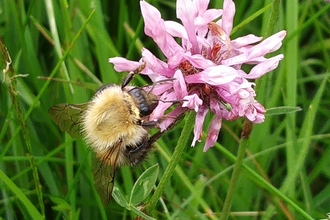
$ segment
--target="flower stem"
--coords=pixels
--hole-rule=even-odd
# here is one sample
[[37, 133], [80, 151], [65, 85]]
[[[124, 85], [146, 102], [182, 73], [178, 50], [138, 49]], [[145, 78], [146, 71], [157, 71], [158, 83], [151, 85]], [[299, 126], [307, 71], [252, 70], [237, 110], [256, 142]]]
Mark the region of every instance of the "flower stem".
[[242, 166], [245, 155], [245, 151], [248, 145], [248, 140], [250, 132], [251, 134], [252, 128], [252, 123], [246, 119], [245, 120], [243, 125], [243, 129], [237, 155], [237, 158], [234, 165], [234, 169], [232, 174], [228, 192], [226, 197], [221, 215], [220, 220], [224, 220], [228, 219], [230, 211], [232, 205], [232, 201], [235, 193], [235, 191]]
[[146, 212], [149, 213], [154, 209], [158, 201], [164, 190], [166, 185], [170, 179], [174, 172], [174, 170], [179, 161], [182, 157], [182, 154], [184, 149], [187, 144], [190, 135], [193, 129], [194, 120], [195, 116], [193, 112], [191, 112], [186, 116], [186, 120], [185, 125], [181, 133], [181, 135], [174, 150], [173, 154], [169, 163], [155, 191], [155, 192], [147, 203], [145, 207]]

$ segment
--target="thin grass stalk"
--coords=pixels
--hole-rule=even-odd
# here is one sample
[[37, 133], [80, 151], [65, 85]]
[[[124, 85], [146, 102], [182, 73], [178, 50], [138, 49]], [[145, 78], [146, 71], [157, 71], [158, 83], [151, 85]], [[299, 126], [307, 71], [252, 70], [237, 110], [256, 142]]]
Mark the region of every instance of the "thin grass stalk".
[[29, 162], [31, 167], [37, 196], [39, 205], [44, 219], [45, 217], [45, 209], [43, 201], [42, 191], [40, 181], [36, 164], [33, 156], [31, 143], [27, 125], [22, 112], [17, 95], [19, 94], [17, 90], [17, 83], [16, 79], [22, 75], [16, 75], [12, 66], [12, 61], [10, 55], [1, 39], [0, 41], [0, 47], [2, 58], [5, 68], [3, 71], [5, 81], [8, 85], [10, 97], [12, 101], [17, 117], [17, 119], [22, 130], [23, 140], [24, 138], [24, 144], [27, 150], [27, 157], [29, 158]]

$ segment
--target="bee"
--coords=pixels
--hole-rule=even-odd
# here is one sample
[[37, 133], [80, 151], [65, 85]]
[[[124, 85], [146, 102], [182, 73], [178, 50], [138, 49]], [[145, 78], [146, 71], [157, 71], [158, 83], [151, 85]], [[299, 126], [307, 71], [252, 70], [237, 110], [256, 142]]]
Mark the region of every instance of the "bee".
[[[58, 124], [61, 130], [67, 132], [74, 138], [78, 138], [82, 136], [94, 152], [100, 162], [99, 167], [95, 174], [97, 190], [104, 204], [107, 205], [110, 200], [113, 187], [116, 168], [126, 165], [133, 166], [140, 163], [145, 159], [152, 148], [152, 144], [160, 138], [163, 132], [158, 132], [149, 138], [149, 129], [157, 126], [157, 121], [148, 121], [148, 117], [158, 105], [158, 97], [140, 87], [135, 87], [127, 86], [133, 77], [141, 69], [139, 69], [127, 75], [121, 86], [115, 85], [105, 85], [99, 89], [88, 103], [78, 104], [59, 104], [50, 108], [49, 114], [53, 121]], [[106, 190], [106, 198], [102, 198]]]

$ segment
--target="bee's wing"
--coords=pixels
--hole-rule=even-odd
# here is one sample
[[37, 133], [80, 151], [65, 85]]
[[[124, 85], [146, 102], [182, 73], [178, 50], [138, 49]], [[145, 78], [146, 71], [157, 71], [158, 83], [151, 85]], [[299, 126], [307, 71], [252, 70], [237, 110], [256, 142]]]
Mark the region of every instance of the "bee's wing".
[[[114, 185], [115, 177], [115, 172], [117, 165], [116, 166], [120, 153], [121, 141], [119, 141], [107, 151], [102, 155], [98, 158], [94, 157], [93, 159], [92, 170], [94, 174], [95, 187], [99, 196], [100, 196], [102, 202], [105, 207], [109, 204], [111, 198]], [[114, 162], [115, 160], [114, 165], [111, 166], [107, 164], [107, 160], [111, 158]]]
[[107, 207], [111, 199], [112, 192], [114, 185], [115, 175], [115, 171], [116, 167], [107, 165], [97, 158], [93, 158], [93, 162], [92, 166], [93, 174], [94, 174], [95, 188], [101, 200], [104, 207]]
[[59, 126], [62, 131], [66, 131], [71, 137], [75, 138], [79, 138], [81, 137], [81, 133], [80, 122], [82, 113], [85, 111], [88, 106], [88, 103], [78, 104], [72, 104], [62, 103], [64, 104], [59, 104], [54, 106], [50, 108], [48, 112], [52, 120]]

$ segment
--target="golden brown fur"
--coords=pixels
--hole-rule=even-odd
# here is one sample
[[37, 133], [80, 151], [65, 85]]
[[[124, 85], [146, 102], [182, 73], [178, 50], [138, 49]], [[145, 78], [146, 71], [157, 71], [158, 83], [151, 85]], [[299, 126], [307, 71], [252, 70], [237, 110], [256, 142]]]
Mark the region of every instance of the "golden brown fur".
[[129, 163], [128, 159], [123, 154], [127, 146], [131, 146], [136, 147], [142, 140], [144, 138], [148, 137], [148, 132], [141, 124], [140, 111], [136, 106], [131, 96], [119, 86], [112, 86], [99, 91], [91, 101], [87, 109], [82, 116], [82, 128], [87, 144], [88, 142], [98, 156], [106, 160], [107, 163], [112, 166], [121, 166]]

